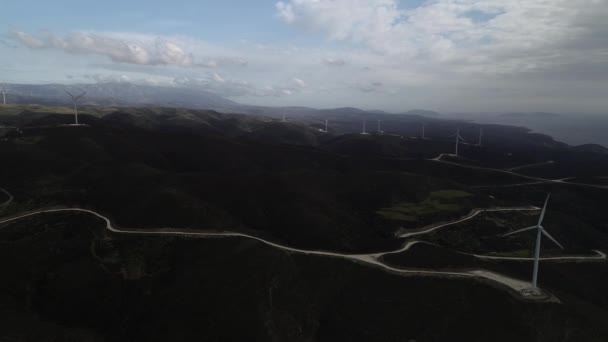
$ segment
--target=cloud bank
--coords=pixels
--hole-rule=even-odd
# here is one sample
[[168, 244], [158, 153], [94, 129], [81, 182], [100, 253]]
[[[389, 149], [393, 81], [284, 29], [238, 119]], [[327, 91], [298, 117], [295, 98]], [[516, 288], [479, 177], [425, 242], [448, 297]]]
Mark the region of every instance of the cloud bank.
[[278, 16], [288, 24], [325, 34], [330, 40], [345, 41], [366, 46], [376, 53], [392, 56], [399, 56], [407, 60], [423, 60], [440, 66], [448, 65], [453, 69], [465, 72], [500, 73], [512, 73], [553, 68], [574, 62], [580, 64], [605, 61], [608, 49], [605, 38], [608, 34], [608, 2], [604, 0], [536, 0], [516, 1], [494, 0], [441, 0], [429, 1], [413, 9], [402, 9], [398, 0], [291, 0], [277, 2], [276, 7]]
[[238, 65], [245, 66], [247, 62], [239, 58], [195, 58], [194, 54], [185, 51], [181, 44], [164, 37], [155, 37], [141, 34], [137, 35], [127, 34], [122, 37], [120, 33], [107, 35], [90, 32], [73, 32], [62, 37], [52, 33], [48, 33], [42, 37], [36, 37], [25, 32], [15, 32], [13, 35], [16, 40], [28, 47], [34, 49], [54, 49], [63, 51], [70, 54], [88, 54], [108, 57], [112, 62], [140, 65], [160, 65], [190, 67], [216, 68], [225, 65]]
[[293, 28], [284, 32], [289, 39], [275, 41], [247, 39], [209, 42], [192, 36], [159, 35], [136, 32], [112, 32], [82, 31], [65, 34], [16, 32], [2, 45], [5, 69], [16, 60], [24, 66], [13, 76], [38, 80], [47, 72], [46, 79], [56, 83], [67, 80], [56, 76], [70, 73], [69, 82], [92, 80], [144, 80], [161, 84], [207, 90], [247, 103], [266, 105], [306, 105], [318, 107], [354, 106], [402, 112], [410, 108], [425, 108], [442, 111], [545, 111], [568, 112], [581, 111], [606, 113], [605, 97], [608, 90], [608, 0], [427, 0], [413, 7], [409, 1], [385, 0], [281, 0], [266, 8], [276, 24]]

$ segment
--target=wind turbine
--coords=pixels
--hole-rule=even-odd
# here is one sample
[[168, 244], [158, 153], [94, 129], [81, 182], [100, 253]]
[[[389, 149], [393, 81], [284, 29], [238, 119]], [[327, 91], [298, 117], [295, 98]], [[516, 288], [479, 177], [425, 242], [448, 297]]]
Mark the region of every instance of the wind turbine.
[[71, 97], [74, 104], [75, 118], [75, 125], [79, 125], [78, 118], [77, 101], [81, 98], [87, 93], [86, 91], [81, 94], [77, 96], [75, 96], [66, 90], [63, 90]]
[[479, 135], [478, 146], [482, 146], [482, 139], [484, 134], [483, 127], [480, 126]]
[[464, 143], [465, 139], [460, 135], [460, 128], [458, 128], [456, 134], [454, 135], [456, 140], [455, 145], [455, 155], [458, 156], [459, 150], [459, 146], [461, 139]]
[[383, 132], [381, 129], [381, 122], [383, 121], [379, 120], [378, 121], [377, 125], [378, 127], [377, 131], [380, 133], [384, 133]]
[[283, 109], [282, 122], [286, 122], [286, 110], [284, 107]]
[[541, 238], [543, 234], [563, 250], [564, 248], [561, 244], [546, 231], [542, 225], [546, 211], [548, 202], [551, 194], [548, 194], [546, 199], [540, 216], [537, 224], [533, 226], [514, 231], [510, 233], [503, 235], [503, 237], [535, 229], [537, 229], [537, 233], [535, 250], [534, 265], [532, 283], [532, 289], [537, 290], [537, 284], [539, 264], [540, 254]]
[[2, 92], [1, 90], [3, 97], [3, 105], [6, 105], [6, 93], [4, 89], [2, 89]]
[[360, 134], [364, 135], [368, 135], [369, 133], [366, 132], [366, 120], [363, 121], [362, 133]]
[[426, 129], [426, 124], [422, 123], [422, 134], [421, 138], [424, 139], [426, 139], [425, 131]]
[[324, 132], [327, 133], [328, 131], [328, 121], [326, 118], [325, 123], [325, 128]]

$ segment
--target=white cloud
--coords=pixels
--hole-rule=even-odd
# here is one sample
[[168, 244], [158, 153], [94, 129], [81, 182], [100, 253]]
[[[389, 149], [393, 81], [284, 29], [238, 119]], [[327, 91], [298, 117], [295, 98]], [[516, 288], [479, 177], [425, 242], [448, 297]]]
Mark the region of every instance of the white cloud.
[[296, 87], [300, 88], [304, 88], [307, 87], [307, 84], [302, 80], [298, 78], [293, 78], [293, 82], [295, 83]]
[[62, 37], [52, 33], [47, 34], [42, 37], [35, 37], [25, 32], [16, 32], [12, 35], [17, 41], [32, 49], [51, 49], [60, 50], [70, 54], [83, 54], [98, 55], [108, 57], [114, 62], [139, 65], [159, 65], [191, 67], [216, 68], [226, 66], [246, 66], [247, 62], [241, 58], [217, 57], [195, 57], [193, 53], [186, 52], [183, 46], [187, 45], [177, 39], [173, 41], [171, 38], [140, 34], [103, 33], [83, 32], [74, 32]]
[[287, 22], [291, 23], [294, 21], [295, 17], [292, 6], [293, 5], [282, 2], [278, 2], [276, 5], [277, 11], [278, 11], [278, 15]]
[[290, 0], [277, 2], [278, 14], [286, 23], [325, 33], [329, 39], [347, 41], [364, 45], [379, 54], [399, 56], [406, 59], [434, 63], [436, 67], [448, 67], [453, 71], [491, 73], [510, 73], [553, 68], [577, 57], [583, 63], [604, 59], [608, 51], [608, 45], [601, 41], [599, 33], [608, 34], [608, 4], [606, 0], [537, 0], [515, 1], [493, 0], [439, 0], [429, 1], [413, 9], [400, 9], [397, 0]]
[[31, 48], [46, 48], [47, 44], [41, 40], [38, 39], [24, 32], [14, 32], [14, 37], [27, 46]]
[[333, 40], [348, 40], [360, 43], [364, 43], [377, 50], [392, 50], [396, 48], [401, 49], [403, 44], [396, 44], [394, 33], [404, 34], [400, 24], [404, 14], [398, 8], [396, 0], [291, 0], [277, 2], [278, 15], [287, 23], [326, 33]]
[[156, 58], [160, 64], [173, 65], [187, 65], [191, 64], [192, 56], [185, 53], [181, 47], [172, 42], [160, 38], [156, 40], [155, 52], [156, 50]]
[[147, 47], [140, 43], [131, 43], [91, 33], [78, 32], [62, 37], [53, 34], [49, 34], [43, 38], [36, 38], [25, 32], [17, 32], [13, 35], [16, 39], [28, 47], [36, 49], [58, 49], [73, 54], [96, 54], [108, 57], [115, 62], [121, 62], [135, 64], [167, 64], [168, 58], [180, 51], [164, 51], [164, 49], [174, 49], [176, 46], [160, 43], [156, 44], [155, 48]]
[[120, 83], [125, 83], [134, 82], [135, 80], [127, 75], [117, 74], [86, 74], [82, 76], [86, 79], [90, 79], [96, 82], [101, 83], [115, 83], [113, 82]]
[[175, 78], [172, 83], [175, 86], [181, 87], [196, 88], [218, 94], [227, 97], [242, 97], [244, 96], [257, 98], [280, 97], [290, 96], [298, 93], [307, 86], [302, 80], [295, 78], [289, 82], [270, 85], [259, 85], [261, 84], [237, 79], [227, 79], [221, 76], [217, 73], [210, 73], [202, 77], [195, 77], [183, 76]]
[[322, 62], [326, 65], [331, 66], [342, 66], [346, 65], [346, 61], [342, 59], [338, 58], [331, 58], [325, 57], [327, 58], [323, 58]]
[[[142, 85], [159, 86], [166, 86], [171, 84], [155, 77], [136, 77], [131, 75], [121, 74], [85, 74], [79, 77], [87, 81], [93, 81], [99, 83], [130, 83]], [[69, 79], [73, 79], [78, 78], [73, 75], [65, 75]]]
[[225, 83], [225, 79], [221, 77], [218, 73], [213, 73], [213, 79], [215, 82], [224, 83]]

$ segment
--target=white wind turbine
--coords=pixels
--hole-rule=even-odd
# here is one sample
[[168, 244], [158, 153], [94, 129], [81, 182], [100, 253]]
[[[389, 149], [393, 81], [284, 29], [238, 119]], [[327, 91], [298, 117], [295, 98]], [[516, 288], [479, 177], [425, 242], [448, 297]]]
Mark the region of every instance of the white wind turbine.
[[459, 147], [460, 141], [463, 141], [464, 143], [465, 139], [460, 135], [460, 128], [458, 128], [456, 134], [454, 135], [456, 140], [455, 145], [455, 156], [458, 156], [459, 154]]
[[326, 118], [325, 123], [325, 128], [324, 132], [327, 133], [328, 131], [328, 121]]
[[422, 134], [421, 138], [424, 139], [426, 139], [426, 124], [424, 123], [422, 123]]
[[282, 122], [286, 122], [286, 108], [283, 108]]
[[362, 130], [361, 134], [363, 135], [367, 135], [370, 134], [366, 132], [366, 120], [364, 120], [363, 123]]
[[546, 231], [542, 225], [546, 211], [548, 202], [551, 194], [548, 194], [543, 208], [537, 224], [533, 226], [514, 231], [510, 233], [503, 235], [503, 237], [535, 229], [537, 229], [537, 233], [535, 249], [534, 264], [532, 283], [532, 289], [535, 290], [537, 289], [537, 284], [540, 254], [541, 238], [543, 234], [563, 250], [564, 248], [561, 244]]
[[6, 93], [4, 89], [2, 89], [1, 93], [2, 91], [3, 101], [3, 105], [6, 105]]
[[479, 134], [478, 146], [482, 146], [482, 139], [484, 135], [483, 127], [480, 127]]
[[74, 105], [75, 121], [75, 125], [79, 125], [78, 118], [77, 101], [84, 96], [87, 92], [85, 91], [81, 94], [77, 96], [75, 96], [66, 90], [64, 91], [70, 96], [72, 100]]
[[378, 128], [377, 126], [377, 130], [379, 133], [383, 133], [383, 131], [381, 129], [381, 122], [383, 121], [379, 120], [378, 120], [377, 124]]

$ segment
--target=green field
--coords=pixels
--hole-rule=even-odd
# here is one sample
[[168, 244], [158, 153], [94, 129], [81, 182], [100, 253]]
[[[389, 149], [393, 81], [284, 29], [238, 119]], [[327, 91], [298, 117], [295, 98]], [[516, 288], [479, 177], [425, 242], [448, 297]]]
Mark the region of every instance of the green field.
[[452, 213], [460, 211], [464, 208], [463, 203], [459, 203], [458, 200], [472, 196], [471, 194], [463, 191], [455, 190], [441, 190], [432, 192], [422, 201], [417, 203], [407, 202], [403, 202], [399, 203], [394, 206], [380, 209], [377, 213], [387, 219], [396, 221], [415, 222], [421, 218], [444, 213]]
[[531, 250], [529, 249], [518, 249], [520, 250], [516, 250], [505, 252], [494, 253], [491, 255], [495, 256], [506, 257], [516, 257], [520, 258], [531, 257]]

